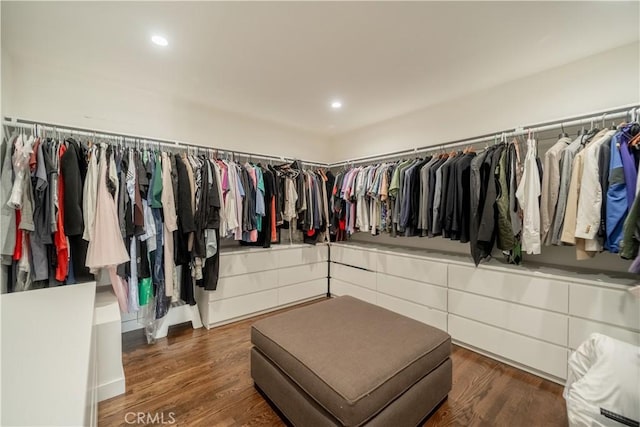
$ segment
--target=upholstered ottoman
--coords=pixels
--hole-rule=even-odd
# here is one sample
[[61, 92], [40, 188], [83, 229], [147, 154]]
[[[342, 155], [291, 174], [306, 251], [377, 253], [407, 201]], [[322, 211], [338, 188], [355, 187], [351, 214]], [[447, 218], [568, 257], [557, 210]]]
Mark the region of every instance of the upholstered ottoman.
[[344, 296], [279, 314], [259, 321], [252, 326], [251, 371], [255, 384], [294, 426], [416, 426], [446, 397], [451, 388], [452, 374], [450, 337], [447, 333], [390, 311], [348, 296]]

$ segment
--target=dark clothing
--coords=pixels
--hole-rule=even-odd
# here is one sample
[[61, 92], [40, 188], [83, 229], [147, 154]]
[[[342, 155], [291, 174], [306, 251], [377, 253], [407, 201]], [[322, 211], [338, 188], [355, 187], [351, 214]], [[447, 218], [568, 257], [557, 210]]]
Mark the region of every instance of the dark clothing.
[[417, 164], [411, 176], [410, 191], [410, 216], [408, 225], [414, 232], [418, 230], [419, 209], [420, 203], [420, 192], [421, 176], [420, 171], [424, 165], [426, 165], [432, 158], [428, 157]]
[[265, 215], [262, 224], [262, 231], [258, 233], [258, 242], [262, 244], [264, 248], [268, 248], [271, 246], [272, 224], [272, 204], [274, 200], [276, 189], [276, 179], [273, 172], [269, 169], [263, 167], [263, 178], [265, 189], [264, 195], [265, 207]]
[[610, 165], [611, 145], [611, 140], [606, 141], [608, 142], [603, 143], [600, 149], [598, 160], [599, 180], [603, 197], [603, 200], [601, 204], [601, 217], [599, 229], [597, 235], [598, 239], [603, 247], [606, 237], [606, 227], [607, 209], [606, 197], [609, 186], [608, 180]]
[[87, 170], [87, 164], [84, 151], [74, 139], [68, 138], [66, 141], [68, 145], [67, 149], [60, 159], [60, 167], [61, 175], [64, 180], [65, 193], [64, 202], [65, 215], [64, 216], [64, 231], [67, 236], [82, 235], [84, 230], [82, 205], [83, 199], [83, 185]]
[[477, 154], [468, 152], [459, 162], [456, 169], [456, 191], [455, 195], [457, 200], [453, 211], [453, 216], [451, 228], [451, 232], [452, 236], [457, 236], [461, 243], [467, 243], [469, 240], [470, 216], [471, 178], [471, 163]]
[[447, 185], [442, 187], [440, 212], [441, 216], [441, 224], [443, 237], [450, 238], [453, 240], [458, 240], [457, 235], [452, 234], [453, 216], [454, 206], [457, 201], [457, 194], [458, 188], [456, 180], [457, 176], [457, 166], [463, 157], [460, 152], [456, 157], [454, 157], [448, 165], [447, 172], [447, 177], [445, 181], [443, 173], [443, 183]]
[[497, 224], [498, 228], [497, 231], [498, 235], [497, 246], [500, 250], [507, 251], [513, 249], [515, 243], [511, 221], [511, 217], [509, 207], [508, 167], [507, 156], [508, 150], [504, 149], [501, 153], [498, 165], [496, 169], [495, 174], [497, 181], [497, 190], [496, 205], [498, 216]]
[[178, 221], [178, 228], [174, 233], [174, 258], [176, 265], [184, 265], [191, 262], [191, 253], [188, 249], [188, 235], [195, 231], [194, 215], [191, 206], [191, 194], [193, 194], [186, 166], [180, 156], [175, 156], [178, 175], [177, 211]]
[[435, 235], [433, 228], [433, 215], [434, 201], [435, 189], [436, 173], [439, 168], [446, 162], [446, 159], [442, 159], [435, 163], [429, 170], [429, 191], [427, 213], [427, 231], [429, 236], [432, 237]]
[[219, 229], [214, 229], [215, 233], [217, 245], [218, 250], [216, 252], [213, 256], [206, 259], [203, 269], [203, 286], [205, 290], [216, 290], [218, 282], [219, 277], [220, 257], [220, 240]]

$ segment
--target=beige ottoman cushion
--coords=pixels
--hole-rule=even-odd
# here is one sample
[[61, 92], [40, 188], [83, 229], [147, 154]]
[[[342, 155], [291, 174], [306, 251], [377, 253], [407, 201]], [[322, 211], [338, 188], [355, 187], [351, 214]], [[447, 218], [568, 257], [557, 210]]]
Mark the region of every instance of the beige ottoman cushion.
[[321, 406], [344, 425], [349, 426], [362, 425], [449, 358], [451, 349], [450, 336], [445, 332], [387, 310], [348, 296], [344, 296], [257, 321], [252, 328], [252, 341], [258, 350]]

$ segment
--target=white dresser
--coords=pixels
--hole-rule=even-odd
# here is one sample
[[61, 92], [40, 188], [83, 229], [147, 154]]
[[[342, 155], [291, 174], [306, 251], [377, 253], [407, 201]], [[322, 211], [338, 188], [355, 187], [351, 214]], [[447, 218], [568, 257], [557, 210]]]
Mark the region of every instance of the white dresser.
[[196, 288], [196, 298], [204, 326], [210, 328], [290, 305], [326, 295], [328, 286], [328, 244], [319, 244], [314, 246], [302, 244], [292, 245], [275, 245], [270, 248], [241, 248], [222, 252], [220, 256], [220, 269], [218, 285], [216, 291], [206, 291], [201, 288]]
[[89, 283], [0, 295], [2, 318], [1, 404], [0, 425], [7, 426], [97, 426], [97, 337], [94, 321], [95, 282]]
[[602, 274], [573, 273], [566, 270], [504, 265], [496, 262], [476, 267], [463, 256], [433, 255], [407, 248], [360, 247], [348, 244], [333, 244], [331, 248], [330, 289], [333, 295], [351, 295], [408, 316], [447, 331], [456, 343], [560, 383], [566, 379], [568, 354], [593, 332], [599, 332], [640, 346], [640, 302], [627, 291], [636, 281], [624, 276], [618, 277]]

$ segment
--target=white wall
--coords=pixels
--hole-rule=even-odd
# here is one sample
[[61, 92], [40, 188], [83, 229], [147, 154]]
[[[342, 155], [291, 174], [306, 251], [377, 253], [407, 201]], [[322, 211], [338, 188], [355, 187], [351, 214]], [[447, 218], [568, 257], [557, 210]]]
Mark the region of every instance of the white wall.
[[3, 115], [58, 124], [172, 140], [219, 148], [297, 158], [310, 161], [324, 161], [326, 156], [326, 139], [319, 135], [293, 128], [201, 105], [179, 98], [125, 86], [91, 76], [74, 73], [72, 69], [58, 69], [49, 64], [28, 62], [17, 56], [10, 56], [3, 53]]
[[[332, 139], [330, 162], [432, 145], [454, 140], [482, 135], [520, 126], [558, 119], [640, 102], [640, 43], [633, 43], [556, 68], [469, 95], [337, 136]], [[473, 63], [468, 63], [468, 78], [473, 78]]]

